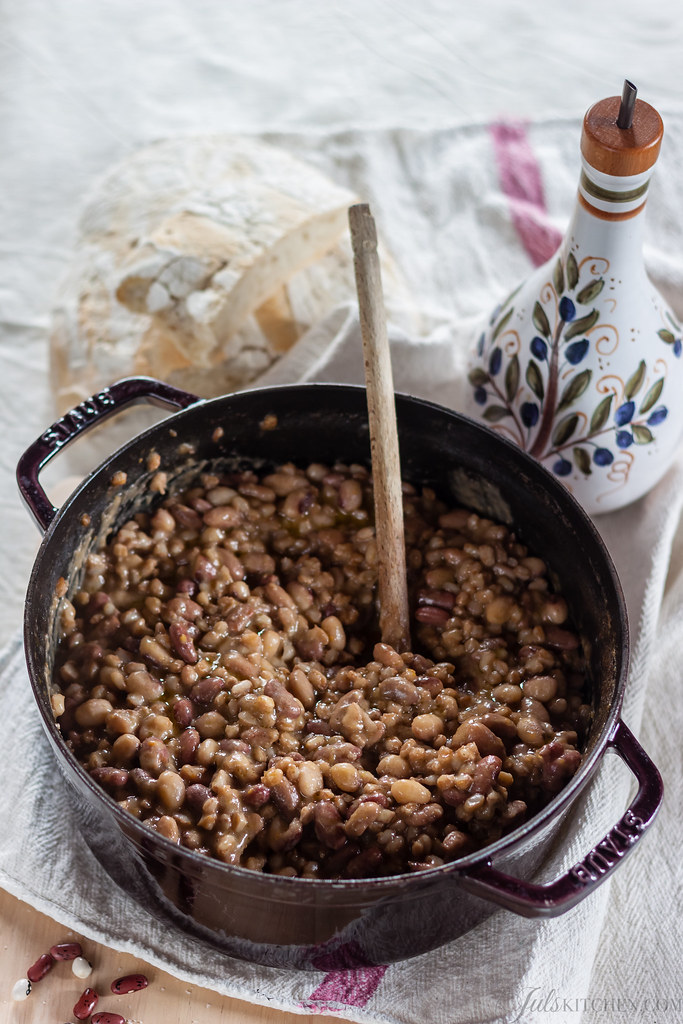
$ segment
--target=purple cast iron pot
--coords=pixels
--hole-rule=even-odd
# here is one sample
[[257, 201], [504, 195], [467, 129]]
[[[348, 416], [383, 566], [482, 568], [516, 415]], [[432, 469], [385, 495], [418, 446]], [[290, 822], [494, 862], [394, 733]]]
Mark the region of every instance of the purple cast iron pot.
[[[78, 573], [76, 554], [111, 525], [111, 507], [116, 494], [116, 522], [148, 504], [146, 455], [158, 451], [164, 468], [210, 463], [263, 467], [286, 461], [370, 461], [365, 389], [339, 385], [304, 385], [251, 391], [207, 401], [146, 377], [117, 382], [78, 406], [48, 429], [21, 457], [17, 474], [22, 495], [45, 535], [28, 586], [25, 621], [25, 647], [32, 686], [58, 765], [71, 787], [84, 838], [115, 882], [157, 916], [231, 954], [270, 965], [322, 969], [386, 963], [420, 954], [461, 935], [500, 906], [527, 917], [553, 917], [576, 905], [604, 881], [647, 832], [662, 799], [660, 773], [619, 717], [628, 659], [627, 617], [621, 589], [612, 562], [591, 521], [560, 483], [523, 452], [485, 428], [436, 405], [400, 395], [396, 398], [403, 478], [433, 487], [443, 498], [510, 524], [558, 580], [587, 650], [595, 714], [579, 772], [546, 808], [495, 844], [450, 864], [418, 873], [362, 880], [310, 880], [271, 876], [227, 865], [175, 845], [122, 811], [76, 762], [53, 719], [48, 699], [55, 655], [56, 613], [55, 585], [61, 576], [72, 582]], [[566, 815], [609, 749], [615, 750], [636, 776], [639, 791], [620, 820], [584, 859], [548, 885], [529, 881]], [[122, 446], [82, 483], [60, 511], [52, 506], [38, 480], [41, 468], [72, 439], [125, 405], [142, 400], [182, 409]], [[109, 482], [116, 471], [127, 473], [127, 486], [114, 489]], [[277, 416], [277, 428], [265, 431], [260, 424], [269, 413]]]

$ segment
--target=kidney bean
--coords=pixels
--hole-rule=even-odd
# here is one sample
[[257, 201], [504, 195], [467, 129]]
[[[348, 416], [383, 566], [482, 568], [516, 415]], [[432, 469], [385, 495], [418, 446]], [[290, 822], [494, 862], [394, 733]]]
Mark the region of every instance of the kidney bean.
[[432, 589], [426, 589], [418, 591], [418, 605], [423, 606], [435, 606], [449, 611], [453, 609], [456, 599], [456, 595], [449, 591]]
[[302, 703], [292, 694], [288, 691], [284, 685], [276, 680], [271, 679], [266, 684], [264, 688], [264, 694], [272, 698], [275, 704], [279, 718], [280, 717], [294, 721], [304, 714], [304, 708]]
[[156, 790], [156, 780], [150, 773], [140, 767], [132, 769], [129, 773], [129, 779], [133, 784], [138, 793], [144, 798], [150, 798], [154, 797]]
[[188, 698], [180, 698], [172, 705], [171, 712], [177, 724], [183, 729], [191, 725], [196, 713], [192, 701]]
[[496, 783], [499, 774], [502, 767], [502, 762], [500, 758], [492, 755], [487, 755], [479, 760], [474, 768], [472, 785], [469, 790], [469, 795], [481, 793], [485, 795], [491, 792]]
[[54, 966], [55, 960], [50, 953], [43, 953], [27, 971], [27, 978], [32, 983], [36, 983], [42, 979]]
[[269, 787], [261, 783], [257, 783], [247, 787], [242, 793], [243, 801], [254, 809], [258, 809], [266, 804], [270, 798], [270, 791]]
[[100, 1011], [93, 1014], [91, 1018], [91, 1024], [126, 1024], [126, 1020], [124, 1017], [117, 1013], [109, 1011]]
[[271, 787], [271, 799], [285, 819], [289, 820], [295, 815], [299, 805], [299, 795], [294, 785], [285, 778]]
[[87, 1020], [89, 1016], [93, 1013], [99, 999], [98, 993], [93, 988], [86, 988], [73, 1008], [73, 1014], [79, 1020]]
[[414, 616], [417, 621], [424, 624], [439, 626], [440, 625], [445, 625], [449, 618], [449, 613], [446, 609], [433, 605], [420, 605], [415, 611]]
[[576, 634], [570, 631], [554, 625], [546, 625], [544, 628], [546, 641], [549, 646], [562, 650], [573, 650], [579, 647], [579, 640]]
[[111, 983], [111, 991], [115, 994], [126, 994], [144, 989], [148, 986], [148, 978], [143, 974], [139, 973], [135, 973], [118, 978]]
[[475, 743], [481, 755], [491, 754], [501, 758], [505, 758], [505, 748], [501, 739], [478, 719], [468, 719], [459, 726], [454, 735], [452, 743], [454, 748], [471, 743]]
[[108, 766], [103, 766], [90, 770], [91, 777], [101, 784], [110, 789], [116, 789], [127, 785], [129, 773], [125, 769]]
[[200, 812], [204, 804], [212, 795], [211, 791], [206, 786], [199, 783], [194, 783], [186, 788], [185, 795], [186, 802], [197, 812]]
[[497, 712], [483, 714], [481, 720], [484, 725], [504, 741], [514, 739], [517, 734], [515, 723], [509, 718], [504, 715]]
[[314, 830], [319, 841], [329, 849], [338, 850], [346, 844], [346, 836], [341, 816], [334, 805], [326, 801], [319, 801], [314, 806]]
[[397, 675], [382, 680], [379, 685], [379, 691], [382, 697], [396, 701], [404, 705], [416, 705], [419, 701], [419, 693], [417, 687], [409, 680]]
[[81, 945], [77, 942], [63, 943], [53, 945], [49, 950], [50, 954], [55, 961], [69, 961], [74, 960], [82, 955], [82, 950]]
[[195, 664], [199, 657], [191, 634], [194, 628], [188, 623], [181, 621], [177, 621], [170, 624], [169, 629], [169, 638], [174, 651], [180, 658], [188, 664]]
[[184, 729], [179, 738], [179, 749], [178, 760], [181, 765], [190, 765], [195, 763], [196, 755], [200, 742], [200, 733], [195, 729], [190, 727]]
[[197, 593], [197, 585], [195, 581], [189, 578], [186, 578], [179, 581], [176, 586], [176, 591], [180, 594], [187, 595], [192, 598]]
[[169, 510], [172, 514], [175, 520], [182, 526], [197, 532], [201, 529], [202, 521], [197, 512], [188, 506], [180, 504], [172, 506]]
[[193, 703], [207, 706], [213, 703], [215, 698], [225, 686], [225, 681], [219, 677], [215, 676], [209, 676], [197, 682], [190, 691], [190, 698]]

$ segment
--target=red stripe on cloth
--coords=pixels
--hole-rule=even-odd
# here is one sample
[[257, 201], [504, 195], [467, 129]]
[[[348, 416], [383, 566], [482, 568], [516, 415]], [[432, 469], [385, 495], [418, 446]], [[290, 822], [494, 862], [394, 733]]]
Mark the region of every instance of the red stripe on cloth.
[[363, 1008], [374, 994], [387, 970], [386, 965], [360, 968], [336, 970], [328, 972], [318, 986], [300, 1006], [314, 1013], [323, 1013], [333, 1010], [342, 1010], [346, 1007]]
[[552, 256], [560, 244], [562, 236], [548, 221], [540, 169], [528, 139], [525, 126], [516, 122], [500, 122], [490, 125], [501, 188], [508, 198], [513, 222], [524, 248], [533, 264], [538, 267]]

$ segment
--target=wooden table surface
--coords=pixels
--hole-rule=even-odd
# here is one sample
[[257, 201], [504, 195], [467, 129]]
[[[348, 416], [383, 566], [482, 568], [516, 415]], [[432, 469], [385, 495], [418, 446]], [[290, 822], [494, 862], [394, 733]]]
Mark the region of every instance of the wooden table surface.
[[[132, 1024], [277, 1024], [328, 1024], [339, 1019], [327, 1016], [286, 1013], [218, 995], [208, 990], [182, 982], [130, 955], [116, 952], [82, 937], [0, 890], [0, 1020], [5, 1024], [61, 1024], [74, 1021], [73, 1006], [86, 985], [92, 987], [101, 994], [97, 1009], [118, 1012]], [[34, 986], [30, 996], [23, 1002], [11, 1002], [10, 994], [15, 981], [25, 976], [29, 966], [52, 945], [67, 941], [81, 941], [84, 955], [94, 965], [93, 974], [85, 981], [77, 980], [67, 963], [58, 963], [48, 975]], [[113, 979], [129, 973], [143, 973], [149, 978], [149, 988], [126, 996], [112, 995], [108, 989]]]

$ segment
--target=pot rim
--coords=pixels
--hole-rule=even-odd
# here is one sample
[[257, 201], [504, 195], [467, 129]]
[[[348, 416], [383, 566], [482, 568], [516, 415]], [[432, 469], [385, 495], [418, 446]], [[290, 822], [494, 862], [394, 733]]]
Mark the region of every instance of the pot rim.
[[[40, 583], [39, 567], [58, 526], [69, 514], [72, 506], [86, 489], [102, 474], [110, 472], [112, 463], [127, 455], [201, 406], [205, 407], [248, 398], [254, 395], [298, 391], [365, 392], [364, 385], [306, 382], [247, 389], [209, 399], [200, 399], [144, 429], [115, 450], [87, 474], [56, 513], [46, 530], [32, 567], [26, 594], [24, 628], [24, 645], [32, 691], [48, 735], [61, 760], [76, 777], [70, 784], [75, 787], [77, 778], [111, 812], [124, 835], [134, 833], [137, 846], [144, 848], [154, 844], [167, 860], [177, 864], [179, 859], [198, 874], [209, 870], [253, 882], [257, 878], [262, 886], [273, 886], [284, 891], [339, 890], [361, 894], [365, 888], [390, 890], [398, 885], [412, 883], [417, 895], [422, 884], [436, 876], [467, 874], [470, 869], [491, 863], [543, 830], [552, 818], [559, 817], [589, 781], [602, 759], [618, 726], [629, 664], [629, 638], [627, 610], [622, 587], [610, 554], [592, 519], [570, 492], [539, 463], [511, 441], [464, 415], [437, 403], [396, 391], [397, 402], [427, 408], [466, 424], [468, 428], [484, 434], [504, 448], [533, 476], [542, 476], [544, 484], [556, 503], [566, 503], [600, 550], [613, 587], [622, 634], [620, 667], [615, 684], [614, 698], [600, 733], [574, 776], [553, 799], [527, 821], [494, 842], [457, 860], [416, 872], [405, 872], [371, 878], [323, 879], [270, 875], [227, 863], [178, 845], [145, 827], [140, 821], [120, 808], [114, 799], [95, 782], [70, 751], [52, 715], [39, 682], [41, 673], [31, 639], [28, 615], [32, 593]], [[258, 893], [254, 898], [271, 898], [268, 894]]]

